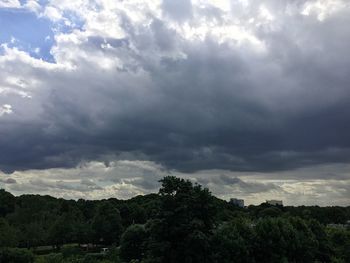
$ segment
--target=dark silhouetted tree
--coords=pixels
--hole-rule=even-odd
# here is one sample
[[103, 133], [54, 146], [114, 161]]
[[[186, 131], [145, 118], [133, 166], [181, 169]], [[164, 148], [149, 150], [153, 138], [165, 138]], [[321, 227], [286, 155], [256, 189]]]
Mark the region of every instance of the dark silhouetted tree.
[[107, 244], [118, 243], [123, 230], [120, 214], [118, 209], [109, 202], [103, 202], [98, 208], [97, 212], [93, 219], [92, 224], [92, 228], [94, 235], [95, 242], [100, 243]]
[[121, 259], [127, 262], [131, 261], [132, 260], [141, 260], [143, 257], [145, 253], [145, 243], [147, 236], [147, 234], [144, 225], [135, 224], [130, 226], [129, 226], [123, 234], [121, 238], [120, 247], [120, 253]]

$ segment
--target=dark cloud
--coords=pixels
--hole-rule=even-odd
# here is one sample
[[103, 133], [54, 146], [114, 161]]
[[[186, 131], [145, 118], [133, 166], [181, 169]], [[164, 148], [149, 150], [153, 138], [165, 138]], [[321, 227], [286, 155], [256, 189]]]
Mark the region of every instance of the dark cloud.
[[80, 183], [69, 181], [58, 180], [54, 181], [50, 180], [44, 180], [40, 179], [36, 178], [38, 179], [33, 179], [29, 180], [29, 184], [20, 185], [19, 184], [17, 188], [14, 189], [18, 190], [23, 191], [34, 189], [42, 191], [50, 191], [50, 189], [67, 191], [86, 192], [97, 190], [102, 190], [104, 189], [96, 184], [91, 183], [87, 184], [86, 181], [81, 181]]
[[224, 183], [225, 184], [233, 185], [236, 184], [242, 183], [242, 180], [236, 177], [230, 177], [226, 175], [220, 175], [218, 179]]
[[[18, 58], [1, 61], [6, 75], [24, 78], [29, 83], [36, 83], [32, 99], [23, 100], [8, 94], [0, 99], [0, 104], [11, 103], [14, 112], [0, 117], [0, 170], [7, 172], [36, 168], [73, 167], [81, 162], [95, 160], [105, 161], [122, 159], [155, 161], [168, 169], [189, 172], [208, 169], [224, 169], [234, 171], [284, 171], [312, 165], [334, 163], [346, 163], [350, 161], [350, 107], [348, 102], [350, 98], [350, 59], [347, 44], [350, 40], [350, 9], [344, 7], [323, 20], [314, 15], [301, 15], [301, 9], [307, 1], [288, 1], [280, 6], [274, 1], [263, 1], [275, 20], [271, 22], [261, 19], [260, 24], [248, 23], [248, 17], [260, 18], [260, 9], [249, 6], [245, 9], [232, 8], [232, 20], [225, 20], [228, 14], [215, 6], [193, 7], [191, 1], [167, 1], [162, 2], [163, 17], [147, 16], [148, 24], [137, 24], [126, 14], [121, 15], [121, 26], [126, 36], [120, 37], [100, 36], [97, 29], [86, 38], [74, 33], [71, 40], [57, 40], [57, 45], [53, 52], [57, 61], [72, 63], [72, 70], [59, 68], [53, 70], [33, 65]], [[197, 30], [194, 13], [206, 22], [217, 23], [230, 39], [223, 39], [210, 29], [203, 37], [189, 37], [176, 27], [181, 26], [171, 20], [188, 21], [190, 29]], [[222, 183], [239, 185], [253, 191], [272, 189], [272, 185], [247, 185], [236, 178], [220, 178]], [[243, 33], [230, 32], [225, 26], [233, 26], [233, 18], [241, 19]], [[146, 189], [152, 189], [157, 186], [145, 177], [134, 183]], [[58, 182], [55, 187], [69, 188], [69, 186]], [[90, 189], [87, 181], [78, 186]], [[243, 37], [245, 32], [251, 33], [248, 40]], [[0, 85], [8, 85], [3, 78]], [[21, 68], [22, 73], [16, 73], [16, 68]], [[212, 24], [203, 24], [207, 29]]]
[[231, 186], [235, 186], [239, 188], [242, 192], [251, 194], [255, 193], [259, 193], [266, 192], [273, 190], [282, 190], [280, 187], [275, 184], [271, 183], [253, 182], [247, 182], [237, 177], [233, 177], [226, 175], [222, 174], [221, 176], [215, 177], [212, 178], [211, 182], [218, 185]]
[[[141, 189], [150, 190], [156, 191], [159, 187], [160, 185], [160, 183], [152, 178], [150, 178], [144, 177], [146, 178], [141, 178], [135, 179], [135, 180], [131, 182], [131, 184], [141, 188]], [[160, 180], [160, 178], [157, 179]]]
[[158, 47], [162, 50], [172, 50], [176, 44], [177, 40], [176, 35], [176, 31], [168, 28], [167, 27], [164, 22], [158, 19], [154, 19], [151, 25], [151, 28], [154, 34], [154, 39]]

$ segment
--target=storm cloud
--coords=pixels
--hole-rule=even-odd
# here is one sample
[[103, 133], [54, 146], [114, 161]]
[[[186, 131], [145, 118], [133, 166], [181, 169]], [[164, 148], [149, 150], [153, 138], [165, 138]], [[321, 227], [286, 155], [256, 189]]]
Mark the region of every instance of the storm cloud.
[[[162, 175], [166, 171], [191, 174], [206, 170], [222, 170], [230, 172], [268, 173], [289, 179], [288, 172], [329, 165], [340, 167], [350, 162], [350, 55], [347, 48], [350, 38], [350, 5], [346, 0], [328, 1], [305, 0], [297, 1], [204, 1], [200, 0], [162, 1], [58, 1], [52, 0], [43, 5], [34, 1], [6, 5], [0, 1], [0, 6], [15, 17], [27, 12], [50, 25], [52, 35], [45, 38], [45, 49], [51, 43], [49, 55], [40, 51], [44, 49], [37, 42], [28, 49], [14, 36], [0, 45], [0, 170], [10, 174], [16, 171], [55, 169], [73, 169], [90, 162], [112, 163], [118, 161], [145, 161], [158, 165]], [[133, 179], [134, 185], [149, 190], [156, 188], [159, 172], [150, 179], [145, 174]], [[254, 185], [238, 181], [239, 186], [249, 192], [273, 189], [277, 191], [277, 186], [263, 183]], [[84, 180], [79, 182], [69, 190], [87, 191], [92, 188], [98, 190], [100, 186]], [[349, 179], [350, 175], [334, 170], [321, 179]], [[64, 182], [57, 180], [45, 187], [68, 188]], [[320, 177], [311, 172], [300, 173], [300, 180]], [[222, 186], [240, 178], [220, 177]], [[31, 181], [37, 187], [44, 187], [40, 181]]]

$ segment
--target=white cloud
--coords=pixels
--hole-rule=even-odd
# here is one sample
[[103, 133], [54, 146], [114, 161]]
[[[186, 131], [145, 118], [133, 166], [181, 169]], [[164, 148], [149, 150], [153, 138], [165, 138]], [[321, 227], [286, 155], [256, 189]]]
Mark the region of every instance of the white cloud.
[[[299, 169], [295, 171], [267, 173], [259, 173], [235, 172], [223, 170], [205, 170], [194, 173], [181, 173], [174, 171], [168, 171], [160, 165], [147, 161], [129, 161], [117, 160], [111, 162], [107, 165], [101, 162], [88, 162], [74, 168], [18, 171], [8, 175], [0, 174], [0, 183], [3, 182], [2, 187], [16, 194], [37, 193], [44, 195], [48, 194], [56, 197], [98, 199], [114, 197], [121, 199], [127, 199], [136, 195], [157, 192], [160, 186], [158, 180], [167, 175], [172, 174], [186, 179], [190, 179], [207, 187], [214, 195], [227, 200], [233, 197], [243, 198], [246, 204], [259, 204], [269, 199], [282, 199], [285, 205], [318, 205], [322, 206], [337, 205], [347, 205], [350, 200], [350, 182], [349, 165], [334, 165], [333, 167], [317, 166]], [[306, 178], [300, 181], [300, 176], [304, 173], [308, 174], [310, 170], [315, 172], [317, 171], [326, 173], [328, 169], [333, 172], [344, 173], [344, 177], [339, 180], [315, 178]]]
[[5, 104], [1, 106], [0, 109], [0, 117], [7, 114], [11, 114], [13, 112], [12, 107], [12, 106], [8, 104]]
[[0, 0], [0, 8], [19, 8], [21, 5], [19, 1], [17, 0]]
[[162, 167], [152, 162], [140, 161], [111, 161], [108, 166], [100, 162], [89, 162], [75, 168], [67, 169], [57, 169], [37, 170], [17, 171], [10, 175], [0, 174], [0, 182], [6, 182], [10, 178], [17, 183], [5, 184], [5, 188], [16, 194], [32, 193], [47, 194], [52, 195], [57, 197], [97, 199], [114, 197], [122, 199], [130, 198], [136, 195], [141, 194], [156, 192], [159, 185], [157, 181], [166, 175]]
[[56, 22], [62, 19], [63, 17], [59, 9], [51, 6], [47, 6], [45, 9], [44, 14], [46, 16], [53, 21]]
[[349, 7], [350, 5], [348, 2], [340, 0], [312, 0], [314, 1], [309, 1], [305, 3], [301, 13], [303, 15], [309, 16], [312, 15], [316, 15], [318, 20], [322, 21], [326, 19], [332, 15]]
[[40, 12], [42, 8], [43, 7], [39, 4], [39, 0], [27, 0], [25, 4], [24, 3], [23, 7], [37, 14], [40, 14]]

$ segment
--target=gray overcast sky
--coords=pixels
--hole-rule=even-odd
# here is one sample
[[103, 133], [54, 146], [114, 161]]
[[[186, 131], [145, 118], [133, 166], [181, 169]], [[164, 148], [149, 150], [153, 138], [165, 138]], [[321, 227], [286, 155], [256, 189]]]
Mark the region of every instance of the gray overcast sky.
[[223, 198], [242, 197], [249, 203], [259, 203], [268, 198], [279, 198], [290, 204], [350, 205], [350, 3], [345, 0], [191, 0], [129, 0], [68, 1], [64, 0], [0, 0], [0, 186], [16, 194], [29, 193], [49, 194], [69, 198], [98, 198], [109, 197], [128, 198], [134, 195], [157, 191], [159, 178], [169, 173], [196, 181], [208, 187], [216, 195]]

